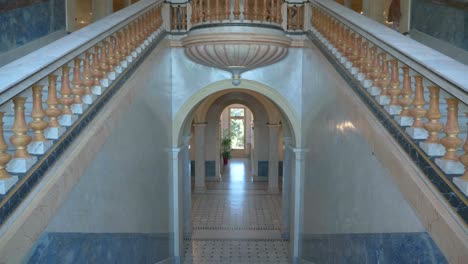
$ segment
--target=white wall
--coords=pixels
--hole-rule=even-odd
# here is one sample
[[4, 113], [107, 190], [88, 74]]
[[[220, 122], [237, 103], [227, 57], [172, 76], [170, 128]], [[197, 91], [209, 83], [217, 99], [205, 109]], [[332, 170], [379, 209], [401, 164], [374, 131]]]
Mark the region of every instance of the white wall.
[[[372, 146], [363, 135], [363, 130], [374, 129], [363, 124], [365, 106], [357, 104], [350, 99], [354, 93], [344, 80], [340, 77], [319, 51], [314, 47], [304, 53], [303, 65], [304, 69], [303, 81], [304, 85], [303, 96], [304, 100], [303, 113], [309, 113], [303, 117], [303, 130], [306, 147], [309, 151], [306, 156], [303, 204], [304, 210], [303, 225], [303, 234], [310, 234], [410, 232], [425, 231], [413, 210], [405, 200], [394, 182], [388, 171], [373, 154]], [[342, 130], [337, 127], [345, 122], [354, 126]]]
[[47, 228], [47, 232], [120, 233], [160, 233], [167, 234], [169, 230], [169, 204], [170, 176], [168, 148], [170, 147], [172, 132], [170, 107], [171, 97], [170, 69], [169, 65], [171, 58], [169, 49], [160, 53], [149, 56], [138, 70], [127, 83], [136, 95], [131, 106], [114, 128], [112, 133], [89, 168], [76, 185], [65, 202]]

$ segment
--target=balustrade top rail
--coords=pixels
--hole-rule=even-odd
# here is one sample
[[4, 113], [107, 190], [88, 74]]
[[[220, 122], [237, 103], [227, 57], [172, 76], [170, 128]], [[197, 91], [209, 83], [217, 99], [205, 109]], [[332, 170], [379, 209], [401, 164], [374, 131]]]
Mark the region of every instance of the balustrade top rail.
[[403, 35], [369, 18], [359, 14], [333, 1], [321, 0], [312, 0], [311, 2], [320, 6], [325, 9], [337, 19], [341, 21], [354, 30], [373, 42], [394, 57], [416, 70], [430, 80], [462, 101], [468, 104], [468, 66], [461, 63], [441, 53]]
[[119, 11], [68, 35], [4, 66], [0, 68], [0, 105], [8, 101], [16, 95], [29, 88], [35, 83], [46, 77], [64, 64], [82, 53], [121, 28], [126, 26], [131, 20], [152, 6], [156, 5], [163, 2], [162, 0], [142, 0], [124, 9]]

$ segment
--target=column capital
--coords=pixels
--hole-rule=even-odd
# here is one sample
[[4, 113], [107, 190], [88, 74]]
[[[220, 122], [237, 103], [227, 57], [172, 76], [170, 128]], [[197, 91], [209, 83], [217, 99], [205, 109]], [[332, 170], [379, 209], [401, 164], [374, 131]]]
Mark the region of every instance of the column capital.
[[267, 126], [270, 128], [280, 128], [281, 126], [281, 124], [273, 124], [267, 123]]
[[207, 122], [202, 122], [204, 123], [193, 123], [193, 126], [196, 127], [205, 127], [207, 124]]
[[177, 160], [178, 159], [178, 155], [181, 149], [182, 148], [176, 147], [169, 147], [171, 148], [166, 148], [167, 153], [168, 153], [173, 160]]
[[183, 136], [182, 139], [182, 146], [188, 146], [190, 142], [191, 137], [193, 136], [189, 135], [186, 135], [188, 136]]

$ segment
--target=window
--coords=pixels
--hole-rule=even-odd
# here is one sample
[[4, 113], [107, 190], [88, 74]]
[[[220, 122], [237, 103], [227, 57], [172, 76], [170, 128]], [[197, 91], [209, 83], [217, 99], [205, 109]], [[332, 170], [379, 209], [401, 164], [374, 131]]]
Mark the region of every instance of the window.
[[245, 147], [245, 108], [230, 108], [229, 111], [229, 132], [231, 136], [232, 141], [231, 144], [231, 148], [234, 149], [244, 149]]

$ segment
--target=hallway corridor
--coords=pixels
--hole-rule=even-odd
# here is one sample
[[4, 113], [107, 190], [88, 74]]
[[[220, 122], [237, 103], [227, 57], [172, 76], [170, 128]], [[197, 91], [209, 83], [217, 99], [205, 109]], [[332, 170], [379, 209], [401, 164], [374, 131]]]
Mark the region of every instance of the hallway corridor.
[[201, 263], [205, 264], [214, 263], [278, 263], [288, 263], [288, 241], [283, 240], [280, 233], [281, 217], [281, 194], [268, 194], [267, 189], [267, 182], [252, 182], [249, 161], [242, 159], [231, 159], [220, 182], [208, 182], [206, 193], [192, 193], [192, 237], [185, 240], [185, 263]]

